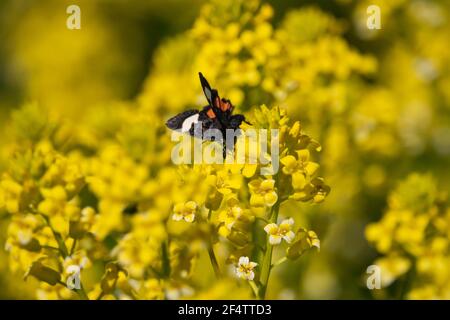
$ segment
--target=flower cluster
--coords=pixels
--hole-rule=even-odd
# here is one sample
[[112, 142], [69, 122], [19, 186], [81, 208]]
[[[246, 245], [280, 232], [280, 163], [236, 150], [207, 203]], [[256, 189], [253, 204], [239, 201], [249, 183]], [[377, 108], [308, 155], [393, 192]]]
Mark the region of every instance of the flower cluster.
[[[310, 197], [296, 198], [290, 196], [294, 189], [279, 185], [279, 181], [290, 178], [281, 172], [277, 173], [273, 176], [257, 175], [259, 165], [245, 164], [241, 165], [231, 164], [232, 165], [195, 165], [191, 168], [183, 168], [183, 180], [179, 188], [183, 191], [184, 199], [173, 206], [172, 220], [178, 222], [182, 221], [192, 223], [192, 226], [183, 226], [184, 237], [188, 234], [196, 234], [204, 241], [210, 239], [215, 246], [228, 253], [226, 260], [232, 263], [244, 257], [267, 256], [265, 264], [261, 262], [262, 268], [267, 268], [270, 261], [271, 248], [274, 243], [273, 238], [277, 236], [276, 232], [268, 231], [275, 223], [268, 223], [264, 226], [259, 227], [261, 222], [271, 220], [276, 222], [281, 203], [289, 200], [314, 201], [314, 197], [327, 195], [329, 188], [325, 185], [321, 188], [314, 188], [310, 190]], [[280, 153], [287, 156], [296, 150], [320, 150], [319, 145], [301, 131], [298, 121], [291, 129], [290, 121], [282, 109], [263, 106], [254, 110], [253, 115], [248, 115], [254, 127], [259, 128], [276, 129], [280, 131], [279, 141], [268, 141], [267, 144], [280, 143]], [[250, 272], [238, 271], [246, 264], [252, 271], [256, 266], [255, 261], [237, 264], [237, 274], [246, 279], [257, 280], [255, 295], [260, 296], [264, 292], [269, 274], [265, 274], [265, 279], [260, 279]], [[290, 219], [286, 223], [290, 225], [285, 229], [284, 223], [280, 225], [280, 234], [288, 238], [290, 242], [294, 242], [295, 234], [292, 230], [294, 221]], [[221, 274], [213, 248], [210, 244], [209, 255], [216, 274]], [[198, 186], [200, 182], [201, 189], [205, 188], [203, 193], [192, 191], [193, 196], [189, 196], [192, 186]], [[269, 242], [257, 244], [258, 239], [266, 239], [264, 229], [268, 232], [267, 238]], [[315, 172], [305, 177], [305, 179], [317, 178]], [[305, 184], [302, 190], [310, 186]]]
[[[87, 29], [68, 38], [54, 24], [65, 25], [50, 2], [28, 13], [10, 39], [12, 78], [22, 83], [25, 95], [40, 101], [0, 115], [3, 134], [0, 143], [0, 227], [6, 230], [0, 241], [6, 241], [6, 254], [0, 251], [1, 285], [12, 287], [6, 267], [21, 277], [26, 274], [28, 293], [43, 299], [154, 299], [283, 297], [332, 298], [360, 293], [360, 272], [346, 272], [361, 264], [367, 245], [353, 229], [375, 219], [387, 196], [390, 206], [380, 221], [367, 227], [367, 237], [382, 256], [376, 263], [383, 269], [383, 285], [393, 284], [385, 292], [391, 292], [405, 278], [404, 297], [448, 298], [448, 210], [431, 178], [412, 176], [388, 197], [387, 192], [400, 175], [412, 168], [433, 167], [436, 176], [445, 180], [449, 151], [449, 57], [446, 46], [449, 33], [448, 4], [436, 1], [378, 1], [382, 12], [382, 30], [368, 30], [366, 9], [372, 1], [338, 1], [331, 7], [276, 5], [278, 12], [261, 0], [208, 0], [204, 4], [190, 29], [163, 42], [152, 55], [151, 68], [136, 99], [123, 100], [132, 84], [128, 73], [139, 67], [138, 78], [142, 80], [142, 67], [129, 55], [140, 54], [126, 46], [120, 47], [116, 31], [130, 29], [108, 27], [108, 17], [102, 16]], [[279, 143], [279, 169], [273, 174], [265, 173], [261, 164], [239, 164], [176, 166], [171, 161], [172, 141], [163, 123], [178, 112], [203, 106], [206, 102], [198, 84], [197, 71], [202, 71], [223, 97], [230, 99], [238, 112], [244, 114], [255, 129], [279, 130], [278, 138], [267, 141], [268, 149]], [[140, 15], [176, 5], [178, 10], [188, 5], [180, 1], [136, 1]], [[309, 249], [321, 249], [318, 234], [328, 242], [320, 256], [305, 255]], [[40, 35], [38, 46], [29, 41], [30, 30]], [[176, 26], [182, 19], [164, 16], [164, 22]], [[301, 268], [289, 268], [289, 261], [301, 257]], [[96, 4], [90, 4], [86, 14], [101, 14]], [[53, 17], [48, 21], [41, 20], [42, 9]], [[58, 74], [61, 67], [73, 66], [70, 73]], [[95, 68], [86, 62], [102, 56]], [[304, 132], [320, 139], [321, 145]]]
[[450, 262], [449, 238], [450, 224], [449, 225], [450, 211], [447, 205], [445, 194], [438, 187], [431, 175], [412, 174], [399, 184], [389, 197], [389, 208], [379, 222], [371, 224], [366, 228], [366, 237], [383, 256], [376, 260], [375, 264], [381, 268], [381, 283], [385, 288], [399, 279], [404, 279], [407, 283], [408, 292], [403, 292], [409, 299], [448, 299], [450, 295], [450, 272], [448, 267]]
[[[17, 154], [10, 169], [1, 180], [1, 204], [11, 215], [6, 246], [9, 253], [11, 269], [26, 272], [26, 277], [40, 280], [39, 298], [74, 298], [76, 293], [82, 299], [123, 298], [179, 298], [186, 295], [191, 296], [202, 287], [191, 285], [198, 260], [205, 259], [203, 252], [206, 247], [212, 269], [218, 278], [226, 275], [226, 264], [236, 264], [236, 275], [250, 281], [255, 296], [264, 298], [272, 264], [272, 246], [279, 244], [282, 237], [288, 244], [286, 257], [295, 259], [315, 244], [304, 242], [300, 228], [296, 235], [292, 218], [276, 224], [281, 204], [293, 200], [319, 202], [314, 199], [321, 193], [325, 196], [329, 188], [310, 190], [310, 197], [297, 198], [290, 196], [301, 189], [281, 186], [279, 182], [290, 177], [285, 167], [273, 176], [258, 175], [257, 165], [217, 165], [169, 166], [158, 171], [156, 177], [151, 177], [151, 166], [128, 155], [120, 144], [106, 144], [96, 156], [85, 157], [76, 152], [65, 155], [55, 149], [51, 139], [32, 146], [32, 151]], [[281, 133], [280, 139], [281, 153], [286, 157], [301, 150], [318, 149], [318, 144], [300, 131], [299, 124], [294, 122], [294, 130], [284, 111], [278, 108], [270, 109], [263, 106], [249, 116], [257, 128], [279, 129]], [[98, 274], [95, 283], [85, 283], [83, 275], [93, 272], [94, 263], [103, 265], [103, 273]], [[251, 262], [248, 257], [255, 257], [259, 262]], [[313, 173], [304, 175], [310, 181]]]
[[[171, 143], [166, 131], [162, 130], [166, 113], [184, 109], [190, 104], [198, 104], [198, 82], [193, 80], [197, 70], [202, 70], [236, 106], [247, 109], [262, 101], [255, 94], [270, 102], [281, 93], [272, 85], [286, 47], [271, 26], [272, 7], [253, 1], [236, 0], [227, 4], [215, 0], [205, 6], [190, 32], [166, 45], [173, 48], [155, 56], [155, 67], [136, 103], [114, 103], [115, 113], [111, 113], [106, 105], [98, 105], [84, 115], [84, 120], [76, 130], [61, 118], [45, 118], [38, 105], [28, 106], [19, 111], [12, 126], [22, 140], [24, 148], [32, 150], [14, 162], [2, 179], [0, 203], [12, 217], [9, 227], [7, 246], [12, 268], [40, 280], [39, 298], [73, 298], [74, 291], [82, 298], [177, 298], [201, 293], [207, 287], [194, 279], [199, 273], [208, 274], [208, 268], [200, 267], [199, 261], [210, 259], [213, 273], [220, 278], [227, 274], [226, 264], [239, 266], [240, 257], [256, 258], [258, 266], [248, 261], [248, 268], [239, 275], [250, 281], [255, 297], [265, 297], [272, 261], [272, 246], [279, 235], [287, 240], [286, 257], [296, 258], [315, 245], [302, 236], [302, 228], [295, 227], [291, 218], [274, 229], [279, 214], [284, 215], [283, 205], [291, 201], [320, 203], [330, 190], [318, 175], [318, 164], [310, 159], [301, 159], [294, 167], [288, 160], [298, 155], [320, 151], [319, 144], [303, 133], [298, 121], [291, 123], [283, 108], [256, 107], [247, 115], [255, 129], [279, 130], [278, 141], [268, 141], [268, 151], [272, 144], [279, 143], [283, 169], [274, 175], [258, 174], [259, 164], [174, 166], [170, 161]], [[181, 100], [161, 88], [167, 83], [173, 89], [175, 79], [185, 91]], [[210, 19], [210, 11], [221, 12], [223, 19], [219, 24]], [[78, 271], [82, 284], [72, 291], [69, 283], [73, 283]], [[181, 55], [180, 61], [189, 62], [174, 65], [167, 55]], [[268, 65], [268, 78], [261, 77], [261, 67]], [[232, 44], [222, 51], [223, 36]], [[236, 5], [242, 6], [242, 13], [233, 13]], [[87, 283], [85, 273], [90, 275]]]
[[[89, 267], [91, 258], [101, 253], [90, 235], [93, 217], [91, 208], [83, 207], [79, 196], [85, 185], [85, 178], [76, 160], [62, 155], [54, 150], [50, 142], [44, 141], [36, 145], [33, 150], [21, 154], [17, 154], [13, 161], [15, 165], [9, 172], [4, 174], [0, 183], [3, 202], [7, 211], [12, 215], [12, 220], [8, 228], [8, 237], [6, 243], [6, 249], [9, 253], [11, 269], [16, 270], [26, 270], [26, 277], [33, 276], [40, 280], [42, 286], [41, 297], [50, 297], [67, 298], [71, 296], [71, 291], [66, 289], [66, 283], [75, 271], [78, 275], [84, 269]], [[79, 286], [77, 290], [82, 298], [87, 294]]]

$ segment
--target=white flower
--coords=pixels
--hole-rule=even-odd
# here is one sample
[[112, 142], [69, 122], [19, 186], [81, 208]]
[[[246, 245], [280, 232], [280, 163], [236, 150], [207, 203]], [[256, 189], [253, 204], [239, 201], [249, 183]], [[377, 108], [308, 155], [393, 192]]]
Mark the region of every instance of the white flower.
[[255, 274], [253, 270], [258, 264], [254, 262], [250, 262], [249, 258], [243, 256], [239, 258], [238, 266], [236, 268], [236, 273], [238, 277], [243, 279], [250, 280], [250, 281], [254, 279]]
[[264, 229], [269, 236], [269, 243], [273, 245], [277, 245], [281, 243], [282, 239], [283, 239], [290, 244], [295, 237], [295, 233], [291, 229], [295, 221], [291, 218], [282, 221], [279, 226], [274, 223], [267, 224]]

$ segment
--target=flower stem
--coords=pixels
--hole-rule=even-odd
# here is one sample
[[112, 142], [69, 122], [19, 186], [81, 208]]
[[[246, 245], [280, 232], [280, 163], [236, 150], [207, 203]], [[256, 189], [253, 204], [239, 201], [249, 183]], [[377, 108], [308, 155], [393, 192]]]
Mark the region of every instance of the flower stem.
[[208, 253], [210, 258], [211, 264], [213, 268], [216, 278], [221, 278], [221, 274], [218, 262], [215, 255], [212, 244], [208, 246]]
[[285, 262], [286, 260], [287, 262], [287, 257], [283, 257], [281, 258], [272, 264], [271, 267], [272, 268], [281, 264]]
[[40, 215], [43, 217], [47, 224], [50, 228], [55, 239], [58, 245], [59, 250], [63, 258], [65, 258], [68, 256], [69, 256], [68, 250], [66, 246], [64, 241], [59, 233], [54, 230], [53, 226], [52, 226], [48, 217], [42, 214]]
[[75, 289], [75, 290], [82, 300], [89, 300], [89, 297], [87, 295], [81, 282], [80, 283], [80, 289]]
[[261, 300], [265, 299], [265, 295], [268, 283], [268, 278], [269, 280], [271, 262], [273, 246], [269, 244], [263, 258], [263, 262], [261, 271], [260, 280], [260, 287], [258, 293], [258, 299], [262, 299]]
[[162, 258], [162, 271], [161, 273], [163, 277], [168, 278], [170, 277], [171, 271], [170, 261], [168, 245], [167, 242], [163, 242], [161, 246]]
[[[265, 296], [267, 288], [269, 278], [272, 264], [272, 255], [273, 247], [268, 241], [268, 235], [267, 238], [267, 248], [265, 253], [263, 257], [262, 264], [260, 279], [260, 287], [258, 293], [258, 299], [265, 299]], [[270, 223], [276, 223], [278, 217], [279, 209], [279, 202], [277, 202], [272, 208], [270, 216]]]
[[[58, 245], [59, 251], [64, 260], [66, 258], [70, 255], [69, 254], [67, 247], [60, 233], [56, 232], [52, 226], [49, 219], [44, 215], [42, 215], [47, 224], [50, 228], [56, 241]], [[74, 289], [75, 292], [79, 295], [82, 300], [89, 300], [89, 299], [85, 291], [81, 282], [80, 280], [80, 289]], [[62, 282], [59, 283], [63, 285], [66, 287], [68, 286]]]
[[255, 296], [255, 297], [259, 297], [259, 289], [257, 285], [254, 281], [249, 281], [249, 283], [252, 289]]
[[45, 249], [54, 250], [59, 251], [59, 248], [47, 245], [42, 245], [41, 247]]
[[63, 286], [70, 290], [72, 290], [76, 292], [79, 296], [81, 300], [89, 300], [89, 298], [86, 293], [82, 284], [80, 282], [80, 289], [70, 289], [64, 282], [60, 281], [58, 283]]
[[103, 290], [102, 290], [98, 297], [97, 296], [96, 300], [101, 300], [104, 296], [105, 294]]
[[76, 238], [75, 240], [74, 238], [70, 251], [70, 255], [72, 255], [75, 251], [76, 246], [77, 242]]

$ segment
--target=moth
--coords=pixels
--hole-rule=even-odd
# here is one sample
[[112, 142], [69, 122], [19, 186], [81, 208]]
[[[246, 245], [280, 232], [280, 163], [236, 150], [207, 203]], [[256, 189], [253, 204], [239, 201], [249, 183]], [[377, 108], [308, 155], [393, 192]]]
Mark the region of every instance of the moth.
[[215, 141], [215, 136], [203, 134], [209, 129], [216, 129], [220, 131], [222, 135], [221, 141], [216, 141], [223, 144], [223, 155], [225, 159], [228, 150], [226, 144], [226, 129], [238, 130], [243, 122], [251, 125], [245, 118], [245, 116], [240, 114], [233, 114], [234, 107], [229, 99], [220, 98], [217, 90], [212, 88], [201, 72], [199, 72], [200, 83], [208, 103], [202, 110], [191, 109], [183, 112], [167, 120], [166, 125], [170, 129], [186, 133], [206, 141]]

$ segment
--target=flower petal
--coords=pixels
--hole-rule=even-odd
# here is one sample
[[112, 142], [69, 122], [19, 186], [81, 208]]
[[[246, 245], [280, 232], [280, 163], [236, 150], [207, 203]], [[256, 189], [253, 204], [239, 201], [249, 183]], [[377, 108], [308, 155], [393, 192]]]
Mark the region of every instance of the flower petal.
[[302, 150], [298, 150], [297, 152], [298, 156], [298, 160], [302, 162], [306, 162], [309, 161], [310, 155], [310, 153], [308, 149], [304, 149]]
[[190, 223], [194, 221], [195, 217], [195, 214], [191, 213], [192, 214], [185, 215], [184, 218], [185, 221]]
[[275, 185], [275, 181], [272, 179], [266, 179], [261, 182], [260, 189], [265, 190], [263, 191], [268, 191], [273, 190]]
[[276, 192], [272, 192], [264, 195], [264, 201], [267, 206], [271, 207], [277, 202], [278, 198]]
[[256, 207], [263, 207], [265, 204], [265, 198], [261, 195], [256, 194], [252, 194], [250, 198], [250, 205]]
[[185, 207], [188, 209], [192, 210], [196, 210], [197, 209], [197, 205], [196, 202], [192, 201], [189, 201], [185, 203]]
[[283, 237], [283, 238], [286, 242], [290, 243], [294, 240], [295, 236], [295, 233], [292, 231], [290, 231], [286, 233]]
[[256, 164], [246, 164], [243, 169], [242, 171], [242, 175], [247, 178], [251, 178], [255, 173], [257, 169], [258, 165]]
[[278, 230], [278, 226], [274, 223], [269, 223], [271, 224], [267, 224], [264, 228], [264, 231], [269, 234], [275, 234]]
[[313, 176], [317, 171], [319, 168], [320, 167], [318, 163], [312, 162], [310, 162], [306, 165], [305, 170], [309, 176]]
[[249, 264], [249, 258], [245, 256], [241, 256], [239, 259], [239, 265], [245, 266]]
[[277, 245], [281, 243], [282, 237], [278, 235], [270, 235], [269, 238], [269, 243], [272, 245]]
[[283, 220], [280, 224], [280, 227], [290, 228], [294, 223], [294, 219], [292, 218], [291, 218]]

